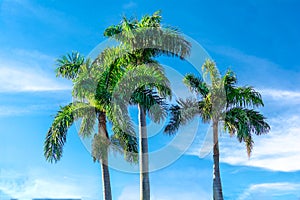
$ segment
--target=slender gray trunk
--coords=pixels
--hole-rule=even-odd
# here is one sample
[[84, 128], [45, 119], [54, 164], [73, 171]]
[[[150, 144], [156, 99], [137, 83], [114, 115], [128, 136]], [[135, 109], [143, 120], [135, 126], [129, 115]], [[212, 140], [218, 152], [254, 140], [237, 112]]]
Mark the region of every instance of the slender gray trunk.
[[213, 200], [223, 200], [222, 188], [221, 181], [219, 163], [219, 152], [218, 133], [218, 122], [219, 121], [215, 120], [213, 122], [213, 145], [214, 143], [213, 152], [213, 159], [214, 163], [213, 170]]
[[150, 200], [150, 192], [149, 173], [149, 168], [148, 147], [148, 142], [146, 124], [146, 113], [144, 107], [139, 104], [138, 103], [139, 115], [139, 142], [140, 150], [139, 154], [140, 174], [140, 200]]
[[[108, 165], [108, 151], [104, 151], [106, 152], [101, 152], [105, 155], [102, 155], [101, 162], [102, 181], [103, 193], [103, 199], [106, 200], [112, 200], [111, 188], [110, 181], [110, 177]], [[106, 116], [104, 112], [100, 112], [98, 118], [98, 134], [99, 134], [104, 138], [108, 140], [108, 134], [106, 124]]]

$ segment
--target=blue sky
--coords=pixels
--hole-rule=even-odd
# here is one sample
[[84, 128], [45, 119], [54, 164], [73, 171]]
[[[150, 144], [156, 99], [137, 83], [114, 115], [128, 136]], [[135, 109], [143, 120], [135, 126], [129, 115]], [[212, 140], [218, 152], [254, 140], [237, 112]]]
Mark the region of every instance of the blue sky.
[[[80, 197], [85, 200], [97, 200], [102, 198], [100, 172], [99, 164], [93, 162], [91, 157], [79, 138], [75, 126], [70, 129], [62, 160], [56, 164], [48, 164], [43, 157], [43, 143], [45, 135], [59, 106], [65, 105], [73, 100], [70, 94], [71, 83], [55, 77], [55, 59], [68, 52], [76, 50], [86, 55], [97, 45], [105, 40], [102, 34], [103, 30], [110, 25], [118, 23], [123, 15], [140, 17], [158, 10], [162, 10], [164, 24], [177, 27], [186, 35], [200, 43], [217, 63], [221, 73], [230, 68], [236, 71], [240, 85], [250, 84], [262, 93], [265, 105], [261, 110], [268, 119], [272, 129], [269, 135], [256, 137], [252, 157], [248, 160], [243, 143], [239, 144], [236, 139], [222, 133], [220, 141], [221, 151], [221, 172], [225, 199], [249, 200], [254, 199], [296, 200], [300, 198], [300, 150], [299, 146], [300, 118], [300, 62], [299, 58], [300, 40], [299, 14], [300, 4], [297, 0], [233, 1], [201, 1], [197, 0], [175, 1], [113, 1], [23, 0], [0, 0], [0, 199], [6, 200], [12, 197], [24, 200], [41, 197], [58, 198]], [[208, 127], [201, 125], [194, 142], [180, 158], [170, 165], [150, 174], [152, 200], [210, 199], [212, 194], [212, 161], [210, 155], [200, 159], [198, 151]], [[112, 169], [111, 177], [114, 200], [138, 200], [139, 178], [137, 174], [127, 173]], [[150, 141], [151, 148], [158, 149], [173, 138], [156, 134]], [[159, 60], [165, 65], [178, 69], [187, 63], [164, 58]]]

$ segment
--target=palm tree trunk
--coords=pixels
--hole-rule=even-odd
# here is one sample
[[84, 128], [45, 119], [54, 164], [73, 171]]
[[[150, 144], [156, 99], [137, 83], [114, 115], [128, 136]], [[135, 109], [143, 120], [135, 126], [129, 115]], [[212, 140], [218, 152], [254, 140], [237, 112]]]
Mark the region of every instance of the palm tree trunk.
[[[106, 151], [102, 152], [103, 154], [101, 160], [102, 181], [103, 193], [103, 199], [106, 200], [112, 200], [111, 188], [110, 181], [110, 177], [108, 165], [108, 152], [106, 148]], [[106, 124], [106, 116], [104, 112], [100, 112], [98, 116], [98, 134], [100, 135], [108, 141], [109, 140], [108, 135]]]
[[213, 120], [213, 145], [214, 143], [213, 152], [213, 159], [214, 163], [213, 172], [213, 200], [223, 200], [222, 188], [221, 181], [219, 163], [219, 152], [218, 133], [218, 122], [217, 120]]
[[150, 200], [150, 192], [149, 173], [149, 168], [148, 147], [148, 142], [146, 124], [146, 113], [144, 107], [139, 104], [138, 103], [139, 115], [139, 141], [140, 151], [139, 155], [140, 171], [140, 200]]

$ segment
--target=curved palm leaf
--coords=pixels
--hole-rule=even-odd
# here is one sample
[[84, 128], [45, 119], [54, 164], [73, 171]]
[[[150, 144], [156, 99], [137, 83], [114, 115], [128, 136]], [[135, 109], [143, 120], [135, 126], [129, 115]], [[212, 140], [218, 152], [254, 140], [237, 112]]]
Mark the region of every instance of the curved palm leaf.
[[82, 56], [77, 52], [73, 52], [70, 54], [66, 54], [68, 55], [63, 56], [57, 60], [57, 64], [58, 66], [56, 70], [56, 75], [64, 78], [71, 79], [71, 80], [77, 77], [78, 74], [80, 70], [81, 65], [83, 64], [85, 60], [83, 56]]
[[[66, 139], [67, 132], [70, 126], [78, 119], [84, 117], [88, 117], [84, 115], [88, 114], [87, 113], [86, 110], [89, 109], [93, 109], [95, 108], [91, 108], [88, 104], [80, 103], [70, 103], [70, 104], [60, 109], [55, 117], [53, 122], [46, 136], [46, 139], [44, 145], [44, 154], [47, 160], [51, 162], [57, 162], [62, 157], [63, 149]], [[82, 130], [89, 131], [89, 129], [84, 129]], [[91, 134], [89, 133], [83, 133], [86, 134]]]
[[125, 45], [129, 45], [131, 49], [138, 50], [133, 54], [146, 58], [154, 57], [162, 55], [179, 57], [182, 59], [188, 56], [190, 53], [191, 44], [187, 41], [184, 38], [175, 28], [168, 27], [163, 29], [160, 24], [161, 20], [160, 12], [159, 11], [150, 16], [146, 15], [139, 21], [135, 19], [131, 20], [124, 18], [120, 24], [108, 27], [104, 32], [104, 36], [108, 37], [113, 38]]
[[258, 112], [251, 109], [247, 109], [239, 107], [235, 107], [237, 108], [233, 108], [226, 112], [226, 115], [224, 125], [225, 130], [226, 130], [232, 135], [236, 135], [238, 139], [241, 143], [243, 141], [246, 143], [248, 156], [250, 156], [251, 150], [252, 152], [253, 142], [251, 136], [252, 133], [258, 135], [269, 133], [270, 127], [265, 121], [265, 117]]
[[169, 108], [170, 114], [170, 120], [168, 124], [165, 128], [163, 133], [171, 134], [175, 134], [179, 128], [181, 126], [186, 124], [190, 121], [197, 115], [201, 114], [202, 111], [200, 109], [202, 108], [199, 106], [203, 105], [196, 99], [192, 98], [189, 98], [185, 100], [181, 99], [177, 100], [177, 105], [173, 105]]
[[209, 89], [206, 83], [201, 78], [197, 77], [192, 74], [188, 74], [184, 77], [183, 81], [185, 85], [186, 84], [192, 92], [194, 92], [198, 94], [202, 95], [203, 98], [207, 97], [207, 96], [209, 93]]

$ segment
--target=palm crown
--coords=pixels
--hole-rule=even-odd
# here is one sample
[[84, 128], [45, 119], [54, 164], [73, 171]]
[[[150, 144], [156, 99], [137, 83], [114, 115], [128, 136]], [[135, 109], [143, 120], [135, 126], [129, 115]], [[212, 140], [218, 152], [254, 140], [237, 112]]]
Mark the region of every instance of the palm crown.
[[184, 100], [178, 100], [178, 105], [174, 105], [170, 107], [171, 115], [170, 123], [165, 128], [165, 133], [171, 134], [175, 133], [180, 126], [186, 124], [189, 120], [193, 119], [196, 115], [200, 116], [203, 122], [207, 122], [215, 120], [224, 123], [225, 130], [228, 131], [231, 136], [235, 134], [240, 142], [245, 142], [247, 150], [248, 156], [250, 156], [253, 146], [252, 134], [258, 135], [267, 133], [270, 129], [270, 127], [265, 120], [265, 117], [257, 111], [253, 109], [260, 106], [264, 106], [261, 95], [250, 86], [239, 87], [235, 85], [237, 83], [237, 79], [234, 73], [229, 69], [222, 78], [215, 65], [212, 61], [207, 60], [202, 67], [204, 74], [209, 76], [210, 85], [202, 79], [191, 74], [185, 75], [184, 82], [192, 92], [195, 92], [200, 98], [199, 100], [191, 98]]
[[[79, 134], [85, 137], [90, 136], [94, 133], [94, 127], [97, 117], [101, 114], [105, 113], [105, 115], [112, 123], [114, 118], [110, 102], [113, 89], [120, 75], [119, 68], [113, 67], [115, 63], [111, 62], [106, 63], [102, 62], [102, 67], [99, 62], [92, 62], [88, 59], [83, 59], [85, 58], [78, 53], [74, 52], [71, 55], [63, 56], [58, 61], [57, 75], [72, 80], [73, 84], [73, 97], [77, 99], [76, 101], [60, 109], [57, 114], [47, 134], [44, 148], [45, 152], [45, 157], [50, 161], [57, 161], [61, 158], [64, 144], [65, 144], [67, 131], [72, 124], [77, 120], [81, 119]], [[133, 131], [129, 133], [125, 133], [118, 125], [113, 123], [113, 127], [114, 133], [111, 137], [111, 142], [120, 149], [123, 149], [127, 160], [136, 161], [137, 143]], [[100, 160], [99, 153], [94, 152], [94, 159]], [[104, 57], [106, 52], [118, 51], [111, 49], [103, 52], [101, 56]], [[108, 53], [106, 57], [111, 56]], [[107, 134], [106, 138], [110, 138]], [[94, 145], [98, 144], [94, 141]]]

